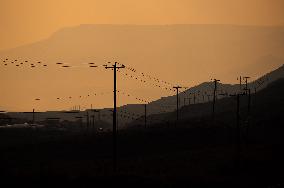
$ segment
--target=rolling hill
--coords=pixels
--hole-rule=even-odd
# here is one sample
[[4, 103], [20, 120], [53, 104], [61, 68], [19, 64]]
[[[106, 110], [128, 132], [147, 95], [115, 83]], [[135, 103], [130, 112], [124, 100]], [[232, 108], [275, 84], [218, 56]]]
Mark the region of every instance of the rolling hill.
[[[240, 112], [241, 124], [245, 126], [249, 122], [255, 126], [280, 126], [282, 123], [283, 110], [282, 110], [284, 103], [284, 77], [278, 79], [274, 79], [264, 88], [256, 93], [252, 94], [251, 97], [250, 113], [248, 113], [248, 96], [240, 96]], [[212, 124], [212, 102], [207, 102], [205, 103], [195, 104], [183, 106], [180, 110], [179, 121], [180, 126], [190, 126], [195, 125], [200, 123], [197, 122], [206, 122], [206, 124]], [[236, 122], [236, 112], [237, 106], [236, 97], [225, 97], [218, 100], [215, 107], [216, 124], [221, 125], [231, 126], [235, 126]], [[169, 124], [174, 125], [176, 124], [176, 111], [171, 112], [160, 114], [151, 115], [147, 117], [149, 127], [154, 126], [168, 126]], [[129, 124], [129, 127], [136, 127], [143, 126], [143, 120], [139, 119]], [[283, 70], [283, 67], [279, 68]], [[279, 69], [275, 71], [276, 73]]]
[[[31, 110], [31, 104], [34, 98], [42, 98], [39, 104], [33, 102], [33, 106], [41, 111], [69, 109], [73, 105], [80, 105], [86, 109], [92, 104], [97, 108], [106, 108], [112, 106], [112, 74], [101, 67], [97, 69], [87, 69], [86, 64], [91, 62], [100, 65], [110, 62], [117, 61], [142, 72], [166, 81], [174, 85], [179, 85], [189, 87], [208, 81], [212, 78], [218, 78], [224, 83], [236, 83], [237, 76], [251, 76], [253, 80], [270, 71], [275, 69], [283, 64], [284, 34], [284, 27], [221, 25], [86, 25], [64, 28], [58, 31], [45, 40], [0, 52], [1, 60], [8, 58], [9, 66], [5, 68], [1, 61], [0, 76], [0, 83], [2, 87], [0, 98], [5, 111], [26, 111]], [[176, 93], [164, 90], [151, 84], [144, 84], [119, 73], [118, 88], [145, 100], [154, 101], [162, 96], [167, 97]], [[12, 67], [11, 61], [16, 59], [20, 62], [28, 61], [30, 63], [40, 61], [48, 65], [47, 69], [39, 68], [31, 71], [28, 66], [18, 67]], [[120, 95], [119, 106], [138, 103], [137, 99]], [[67, 70], [58, 68], [57, 62], [84, 67]], [[79, 100], [78, 96], [96, 93], [107, 93]], [[71, 94], [74, 101], [66, 100], [55, 102], [57, 97], [68, 98]], [[138, 75], [125, 69], [120, 72], [130, 73], [136, 76]]]

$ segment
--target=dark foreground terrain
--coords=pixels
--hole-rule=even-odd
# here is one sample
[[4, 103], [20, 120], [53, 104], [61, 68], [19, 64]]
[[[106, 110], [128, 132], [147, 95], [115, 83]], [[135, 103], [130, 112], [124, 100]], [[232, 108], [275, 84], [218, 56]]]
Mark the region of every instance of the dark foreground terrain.
[[283, 183], [284, 177], [283, 169], [284, 165], [283, 158], [283, 137], [275, 130], [268, 129], [264, 132], [258, 130], [262, 136], [254, 139], [250, 139], [249, 143], [241, 142], [240, 165], [237, 161], [236, 145], [234, 141], [234, 129], [226, 129], [222, 127], [206, 128], [172, 128], [158, 129], [151, 128], [144, 130], [120, 131], [118, 139], [118, 172], [114, 174], [112, 168], [112, 139], [111, 134], [106, 133], [99, 135], [77, 135], [66, 132], [42, 132], [38, 131], [36, 136], [32, 130], [6, 132], [6, 145], [2, 135], [1, 142], [1, 183], [17, 184], [28, 183], [35, 183], [39, 185], [51, 185], [57, 183], [64, 185], [79, 185], [83, 184], [104, 185], [117, 185], [140, 187], [159, 185], [165, 187], [188, 185], [195, 187], [264, 187], [274, 186]]
[[284, 130], [283, 123], [283, 80], [271, 85], [268, 89], [257, 94], [257, 102], [253, 101], [250, 123], [246, 124], [246, 107], [242, 108], [242, 119], [240, 123], [240, 133], [238, 137], [235, 121], [234, 109], [217, 115], [214, 121], [209, 117], [185, 119], [178, 124], [162, 124], [150, 126], [146, 129], [142, 127], [133, 127], [127, 130], [118, 130], [118, 147], [117, 172], [113, 173], [112, 132], [75, 131], [70, 129], [36, 129], [32, 128], [14, 129], [0, 129], [0, 144], [1, 148], [0, 159], [0, 184], [13, 185], [20, 185], [31, 184], [43, 187], [59, 186], [69, 187], [67, 186], [83, 187], [89, 185], [103, 187], [115, 186], [130, 187], [238, 187], [284, 187], [284, 154], [283, 149], [284, 139], [283, 134]]

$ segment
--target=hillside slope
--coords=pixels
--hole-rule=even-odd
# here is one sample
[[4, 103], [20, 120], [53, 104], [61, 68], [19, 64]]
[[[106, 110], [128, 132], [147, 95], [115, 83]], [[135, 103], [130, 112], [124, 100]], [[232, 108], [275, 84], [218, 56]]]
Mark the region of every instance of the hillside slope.
[[[272, 82], [265, 88], [256, 93], [251, 95], [250, 116], [248, 114], [248, 96], [241, 96], [240, 101], [240, 110], [241, 120], [243, 124], [246, 124], [247, 118], [250, 117], [250, 121], [251, 121], [256, 125], [270, 124], [277, 125], [282, 123], [283, 110], [284, 100], [284, 78]], [[185, 126], [190, 126], [192, 121], [199, 119], [198, 121], [212, 121], [212, 102], [205, 103], [183, 106], [179, 111], [179, 123]], [[235, 126], [236, 118], [236, 112], [237, 106], [236, 97], [228, 97], [217, 100], [215, 107], [216, 121], [222, 124], [226, 124], [230, 126]], [[149, 126], [156, 124], [160, 126], [166, 126], [170, 124], [173, 125], [176, 121], [176, 111], [172, 112], [166, 113], [161, 114], [151, 115], [147, 117]], [[142, 118], [133, 122], [128, 126], [132, 127], [136, 125], [143, 125], [143, 120]]]
[[[253, 80], [283, 64], [284, 34], [284, 27], [219, 25], [178, 25], [142, 26], [136, 25], [81, 25], [75, 27], [63, 28], [45, 40], [32, 44], [0, 52], [1, 60], [8, 58], [9, 67], [4, 68], [1, 62], [0, 75], [0, 84], [2, 88], [0, 98], [3, 102], [2, 106], [8, 111], [26, 111], [31, 109], [30, 104], [34, 98], [42, 97], [40, 104], [33, 104], [40, 110], [57, 110], [68, 109], [73, 105], [80, 105], [87, 108], [92, 104], [97, 108], [111, 107], [112, 75], [110, 71], [106, 71], [103, 67], [95, 69], [87, 69], [86, 64], [91, 62], [100, 65], [105, 64], [109, 61], [117, 61], [145, 73], [175, 85], [190, 87], [217, 77], [224, 83], [235, 83], [237, 76], [251, 76]], [[151, 84], [143, 84], [124, 75], [123, 73], [138, 75], [125, 69], [118, 77], [118, 89], [123, 90], [137, 97], [150, 101], [156, 100], [162, 96], [174, 96], [175, 92], [164, 90]], [[47, 69], [39, 68], [35, 71], [27, 66], [20, 67], [10, 66], [16, 58], [20, 63], [29, 60], [28, 64], [40, 61], [49, 65]], [[140, 102], [132, 98], [120, 96], [119, 106]], [[58, 61], [70, 65], [85, 66], [85, 68], [62, 69], [55, 65]], [[70, 100], [63, 100], [58, 103], [53, 102], [57, 97], [68, 98], [71, 94], [73, 98], [72, 105]], [[80, 101], [79, 96], [87, 96], [89, 93], [93, 96]], [[104, 92], [108, 94], [94, 96], [91, 94]], [[22, 101], [29, 101], [22, 105]]]

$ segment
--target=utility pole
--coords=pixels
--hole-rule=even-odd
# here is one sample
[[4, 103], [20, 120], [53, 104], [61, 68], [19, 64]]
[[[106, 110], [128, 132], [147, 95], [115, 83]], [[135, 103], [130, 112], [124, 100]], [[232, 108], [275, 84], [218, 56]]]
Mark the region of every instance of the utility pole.
[[251, 77], [246, 76], [242, 78], [245, 79], [245, 83], [246, 85], [244, 91], [245, 89], [245, 94], [248, 98], [247, 99], [247, 115], [246, 130], [246, 135], [247, 139], [246, 142], [247, 140], [246, 144], [248, 145], [248, 137], [249, 131], [250, 117], [250, 113], [251, 97], [251, 91], [248, 87], [248, 79]]
[[176, 86], [172, 88], [176, 89], [177, 93], [176, 97], [177, 95], [177, 104], [176, 117], [176, 123], [178, 123], [179, 115], [179, 95], [178, 97], [179, 93], [179, 89], [183, 87], [177, 86]]
[[251, 78], [247, 76], [242, 78], [245, 79], [245, 84], [246, 84], [245, 88], [246, 92], [246, 96], [248, 93], [247, 94], [248, 90], [248, 79]]
[[241, 135], [240, 118], [240, 96], [245, 94], [240, 93], [239, 94], [229, 95], [232, 97], [236, 97], [237, 102], [236, 109], [236, 124], [235, 147], [235, 168], [238, 174], [240, 171], [240, 163], [241, 155], [240, 157], [241, 149]]
[[242, 91], [242, 77], [241, 75], [238, 79], [237, 77], [237, 81], [239, 78], [239, 85], [240, 89], [239, 87], [240, 91]]
[[125, 68], [125, 66], [124, 65], [120, 66], [117, 66], [117, 62], [116, 62], [111, 66], [104, 65], [106, 69], [110, 69], [114, 71], [114, 99], [113, 116], [113, 171], [116, 172], [117, 170], [117, 136], [116, 113], [116, 96], [117, 78], [116, 79], [117, 73], [116, 75], [117, 70], [121, 68]]
[[94, 132], [95, 128], [95, 115], [93, 115], [91, 116], [92, 120], [92, 132], [91, 130], [92, 134], [94, 134], [95, 130]]
[[32, 112], [22, 112], [28, 114], [32, 114], [32, 124], [36, 123], [35, 122], [35, 114], [40, 113], [42, 112], [35, 112], [35, 110], [34, 108]]
[[35, 109], [33, 109], [32, 116], [33, 114], [33, 120], [32, 122], [34, 125], [35, 121]]
[[236, 134], [236, 156], [235, 163], [237, 171], [239, 172], [240, 164], [240, 152], [241, 148], [240, 141], [240, 94], [237, 94], [237, 110], [236, 114], [237, 118], [237, 125], [236, 129], [237, 127]]
[[198, 89], [197, 96], [198, 96], [197, 99], [197, 103], [201, 102], [199, 101], [200, 95], [200, 91]]
[[251, 90], [249, 89], [248, 88], [246, 92], [249, 94], [247, 94], [248, 96], [248, 100], [247, 109], [248, 117], [250, 114], [251, 100]]
[[89, 126], [90, 119], [89, 118], [89, 113], [87, 109], [87, 120], [86, 118], [87, 122], [87, 125], [86, 130], [87, 128], [87, 132], [88, 134]]
[[214, 79], [213, 78], [214, 86], [213, 100], [213, 104], [212, 115], [213, 121], [215, 118], [215, 108], [216, 98], [217, 84], [220, 80]]
[[147, 104], [144, 104], [144, 124], [146, 130], [147, 127]]
[[247, 118], [246, 125], [247, 123], [246, 128], [246, 136], [247, 138], [246, 143], [248, 146], [249, 140], [249, 133], [250, 123], [250, 119], [251, 103], [251, 91], [252, 90], [248, 89], [246, 91], [248, 97], [247, 102]]
[[97, 110], [93, 109], [92, 111], [94, 112], [92, 116], [93, 119], [91, 120], [93, 120], [92, 124], [92, 128], [93, 130], [92, 131], [94, 134], [95, 130], [95, 113], [98, 112], [99, 114], [99, 110]]

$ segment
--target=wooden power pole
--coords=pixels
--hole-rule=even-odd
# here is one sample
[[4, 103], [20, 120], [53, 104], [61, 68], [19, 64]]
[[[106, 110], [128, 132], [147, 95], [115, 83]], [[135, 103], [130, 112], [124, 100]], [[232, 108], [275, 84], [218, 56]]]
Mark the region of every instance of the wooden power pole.
[[178, 123], [179, 117], [179, 95], [178, 97], [179, 93], [179, 89], [183, 87], [177, 86], [176, 86], [172, 88], [176, 89], [177, 93], [176, 97], [177, 95], [176, 103], [177, 101], [176, 106], [176, 123]]
[[124, 65], [120, 66], [117, 66], [117, 62], [116, 62], [111, 66], [104, 65], [106, 69], [110, 69], [114, 71], [114, 88], [113, 93], [114, 91], [113, 99], [114, 101], [113, 106], [114, 104], [113, 111], [113, 171], [116, 172], [117, 170], [117, 128], [116, 113], [117, 111], [116, 106], [117, 100], [116, 95], [117, 89], [116, 91], [117, 85], [117, 70], [121, 68], [125, 68], [125, 66]]
[[213, 103], [212, 116], [213, 121], [215, 118], [215, 108], [216, 98], [217, 84], [220, 80], [215, 79], [213, 80], [214, 84], [214, 88], [213, 99]]

